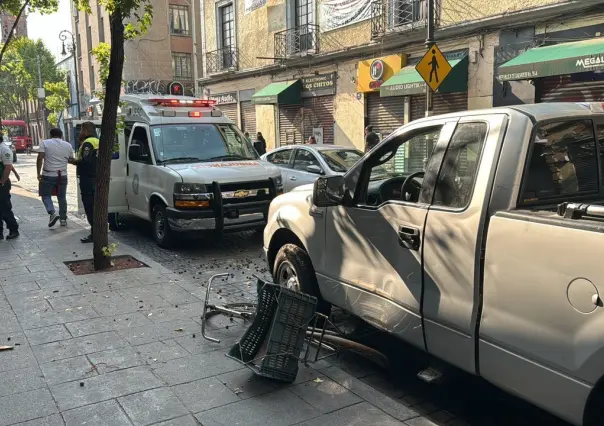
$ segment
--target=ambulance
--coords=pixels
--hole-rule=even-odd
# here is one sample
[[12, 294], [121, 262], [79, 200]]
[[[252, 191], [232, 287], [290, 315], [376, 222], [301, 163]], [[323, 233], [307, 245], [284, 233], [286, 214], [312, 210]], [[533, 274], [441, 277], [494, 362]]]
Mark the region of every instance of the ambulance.
[[[112, 161], [109, 195], [110, 225], [120, 213], [127, 213], [152, 222], [153, 239], [162, 247], [170, 247], [180, 234], [201, 231], [230, 232], [264, 228], [271, 200], [284, 191], [280, 169], [261, 160], [252, 145], [232, 121], [214, 106], [214, 101], [181, 96], [141, 95], [122, 95], [118, 115], [124, 119], [125, 129], [117, 133], [117, 142]], [[77, 150], [77, 136], [83, 120], [73, 121], [73, 139]], [[97, 126], [100, 135], [100, 120], [91, 119]]]

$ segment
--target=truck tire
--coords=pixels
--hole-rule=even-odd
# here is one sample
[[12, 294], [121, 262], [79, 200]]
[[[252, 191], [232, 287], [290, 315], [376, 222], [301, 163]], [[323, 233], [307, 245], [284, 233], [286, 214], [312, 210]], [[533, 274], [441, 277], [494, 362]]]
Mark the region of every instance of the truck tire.
[[160, 247], [165, 248], [169, 248], [172, 246], [174, 238], [174, 234], [169, 225], [166, 213], [166, 207], [162, 204], [157, 204], [153, 207], [152, 214], [152, 226], [153, 238]]
[[305, 293], [318, 298], [317, 312], [329, 316], [331, 309], [331, 305], [323, 300], [320, 293], [314, 269], [312, 265], [311, 260], [305, 250], [293, 244], [286, 244], [281, 247], [276, 256], [274, 265], [273, 274], [274, 281], [278, 284], [299, 292]]
[[125, 227], [124, 226], [121, 221], [119, 215], [119, 213], [110, 213], [108, 216], [109, 229], [114, 232], [116, 232], [121, 230]]

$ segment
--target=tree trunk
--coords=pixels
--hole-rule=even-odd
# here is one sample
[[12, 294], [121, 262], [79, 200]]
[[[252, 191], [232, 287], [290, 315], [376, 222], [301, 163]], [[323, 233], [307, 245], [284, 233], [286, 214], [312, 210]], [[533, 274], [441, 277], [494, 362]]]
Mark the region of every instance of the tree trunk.
[[117, 114], [121, 89], [124, 58], [124, 27], [121, 11], [118, 7], [110, 16], [111, 47], [108, 78], [105, 84], [105, 95], [103, 109], [101, 129], [101, 135], [98, 152], [96, 176], [96, 189], [94, 203], [93, 234], [94, 246], [93, 251], [95, 271], [109, 268], [111, 263], [110, 257], [103, 254], [103, 247], [108, 247], [108, 202], [111, 164], [113, 149], [113, 142], [116, 136]]

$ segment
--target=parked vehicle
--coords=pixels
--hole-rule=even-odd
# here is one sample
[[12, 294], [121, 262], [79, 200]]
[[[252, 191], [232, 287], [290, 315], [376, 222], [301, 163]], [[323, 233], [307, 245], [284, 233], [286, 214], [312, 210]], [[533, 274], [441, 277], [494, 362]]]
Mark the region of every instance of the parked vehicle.
[[342, 175], [364, 155], [361, 151], [349, 147], [333, 145], [291, 145], [278, 148], [262, 156], [263, 160], [270, 162], [281, 169], [284, 184], [284, 191], [287, 192], [298, 186], [314, 182], [320, 176]]
[[[260, 160], [251, 144], [234, 124], [219, 110], [213, 107], [214, 101], [183, 97], [172, 97], [149, 95], [126, 95], [121, 98], [125, 130], [118, 134], [117, 148], [112, 161], [109, 195], [109, 214], [129, 213], [152, 222], [154, 239], [161, 246], [170, 246], [177, 234], [208, 230], [221, 232], [261, 229], [265, 226], [269, 206], [272, 199], [283, 192], [281, 174], [276, 167]], [[75, 121], [73, 134], [76, 139], [82, 121]]]
[[333, 304], [451, 364], [484, 379], [577, 425], [602, 424], [600, 411], [604, 398], [604, 314], [603, 223], [575, 215], [558, 216], [555, 207], [562, 202], [603, 203], [604, 105], [563, 103], [530, 105], [458, 113], [418, 120], [402, 127], [379, 144], [343, 176], [319, 177], [313, 186], [304, 186], [273, 200], [263, 238], [268, 262], [277, 282], [320, 297], [322, 311]]
[[25, 152], [28, 148], [32, 146], [32, 140], [28, 133], [28, 128], [26, 122], [22, 120], [2, 120], [2, 124], [3, 130], [4, 135], [9, 137], [13, 143], [17, 152]]

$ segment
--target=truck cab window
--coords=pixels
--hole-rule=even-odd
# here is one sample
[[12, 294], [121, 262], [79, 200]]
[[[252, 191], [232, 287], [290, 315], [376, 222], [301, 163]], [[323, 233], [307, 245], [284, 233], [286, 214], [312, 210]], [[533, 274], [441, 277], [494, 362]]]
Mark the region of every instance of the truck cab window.
[[598, 162], [595, 137], [591, 120], [574, 120], [549, 123], [538, 127], [535, 133], [522, 188], [521, 203], [531, 203], [543, 201], [554, 202], [566, 201], [570, 197], [597, 192], [599, 188]]
[[469, 204], [473, 190], [482, 150], [488, 130], [487, 123], [462, 123], [457, 126], [447, 149], [434, 191], [433, 205], [454, 208], [463, 208]]
[[361, 204], [376, 206], [389, 201], [395, 201], [418, 202], [424, 175], [441, 131], [441, 126], [426, 129], [419, 134], [415, 133], [412, 137], [405, 135], [390, 141], [386, 146], [391, 149], [385, 152], [381, 150], [376, 153], [376, 157], [369, 160], [370, 167], [368, 185]]
[[149, 142], [148, 138], [147, 131], [144, 127], [136, 127], [133, 132], [132, 138], [131, 145], [136, 145], [140, 146], [140, 150], [141, 156], [137, 159], [131, 159], [129, 160], [139, 162], [141, 163], [152, 164]]

